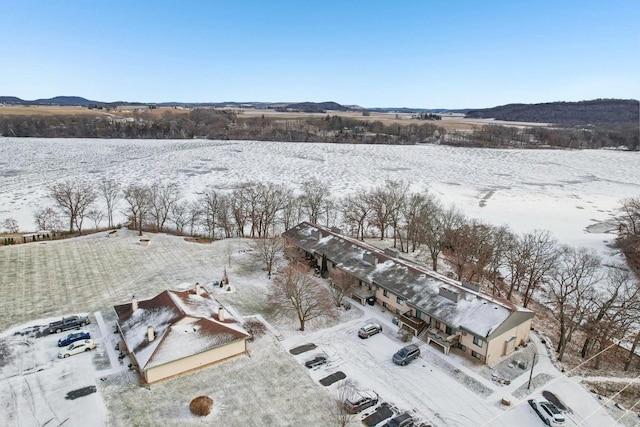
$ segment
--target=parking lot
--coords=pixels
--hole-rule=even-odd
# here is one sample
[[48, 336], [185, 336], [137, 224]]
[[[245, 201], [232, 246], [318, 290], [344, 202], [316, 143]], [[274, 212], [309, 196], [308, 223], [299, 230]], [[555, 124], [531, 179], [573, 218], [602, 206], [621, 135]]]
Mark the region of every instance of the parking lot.
[[[393, 354], [408, 343], [401, 342], [396, 333], [398, 327], [391, 323], [392, 316], [382, 311], [380, 307], [364, 306], [364, 317], [328, 329], [289, 338], [282, 343], [289, 349], [309, 343], [316, 344], [315, 348], [292, 357], [301, 364], [320, 355], [327, 357], [327, 363], [308, 370], [311, 377], [320, 385], [320, 380], [335, 372], [344, 372], [346, 378], [326, 387], [338, 397], [341, 385], [347, 382], [360, 390], [374, 390], [380, 397], [379, 405], [386, 401], [393, 408], [395, 413], [409, 412], [420, 424], [437, 426], [476, 426], [480, 425], [501, 426], [540, 426], [544, 425], [525, 398], [508, 407], [501, 403], [502, 396], [510, 394], [504, 386], [485, 380], [474, 371], [456, 363], [455, 357], [445, 357], [439, 349], [417, 340], [413, 341], [421, 348], [421, 356], [404, 367], [392, 363]], [[569, 390], [571, 380], [564, 378], [549, 385], [561, 396], [569, 398], [573, 393], [577, 408], [582, 397]], [[358, 337], [358, 329], [369, 321], [383, 325], [383, 331], [364, 340]], [[601, 412], [584, 421], [583, 425], [610, 425], [612, 420]], [[567, 425], [577, 425], [581, 418], [574, 411], [568, 414]], [[445, 366], [450, 364], [456, 368], [461, 378], [457, 381], [452, 379]], [[513, 388], [528, 380], [528, 371], [524, 372], [513, 384]], [[375, 411], [375, 406], [357, 415], [357, 420], [362, 420]], [[530, 392], [536, 395], [535, 387]]]

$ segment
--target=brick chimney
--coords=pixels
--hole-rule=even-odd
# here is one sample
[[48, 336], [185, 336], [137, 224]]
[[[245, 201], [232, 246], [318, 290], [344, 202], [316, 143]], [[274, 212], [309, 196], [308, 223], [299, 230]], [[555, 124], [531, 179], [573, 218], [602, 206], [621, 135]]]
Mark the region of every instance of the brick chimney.
[[218, 320], [221, 321], [225, 321], [225, 315], [226, 315], [224, 307], [220, 306], [218, 310]]
[[150, 342], [154, 341], [155, 337], [155, 333], [153, 327], [149, 325], [147, 329], [147, 337], [149, 342]]

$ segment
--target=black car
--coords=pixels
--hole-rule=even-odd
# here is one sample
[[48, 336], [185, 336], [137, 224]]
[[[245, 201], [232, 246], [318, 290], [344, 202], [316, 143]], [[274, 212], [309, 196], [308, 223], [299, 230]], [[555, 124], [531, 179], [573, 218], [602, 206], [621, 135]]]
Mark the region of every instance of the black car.
[[327, 363], [327, 358], [322, 356], [318, 356], [313, 359], [306, 362], [305, 361], [305, 366], [308, 368], [312, 368], [323, 365], [323, 364]]

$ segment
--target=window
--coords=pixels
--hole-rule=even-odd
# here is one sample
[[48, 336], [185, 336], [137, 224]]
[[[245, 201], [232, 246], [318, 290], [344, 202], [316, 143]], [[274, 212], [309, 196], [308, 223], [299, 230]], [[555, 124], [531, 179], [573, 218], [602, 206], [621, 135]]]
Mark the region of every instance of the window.
[[440, 329], [440, 325], [441, 325], [440, 321], [436, 320], [435, 323], [435, 328], [439, 330]]
[[463, 351], [464, 352], [466, 352], [466, 346], [460, 343], [457, 344], [457, 345], [459, 349]]
[[478, 337], [474, 337], [473, 342], [475, 345], [481, 348], [482, 348], [483, 344], [483, 343], [482, 339]]
[[474, 351], [472, 351], [472, 356], [477, 359], [479, 360], [483, 359], [482, 358], [481, 354], [478, 353]]
[[404, 303], [404, 302], [403, 298], [399, 297], [397, 297], [397, 302], [399, 305], [403, 305]]
[[384, 308], [388, 308], [388, 306], [386, 302], [383, 302], [382, 305]]
[[452, 335], [453, 333], [453, 331], [451, 327], [450, 326], [446, 326], [446, 334], [448, 335]]
[[401, 310], [396, 308], [396, 314], [401, 315], [402, 315], [402, 314]]
[[383, 296], [385, 297], [389, 297], [389, 294], [387, 290], [383, 290]]

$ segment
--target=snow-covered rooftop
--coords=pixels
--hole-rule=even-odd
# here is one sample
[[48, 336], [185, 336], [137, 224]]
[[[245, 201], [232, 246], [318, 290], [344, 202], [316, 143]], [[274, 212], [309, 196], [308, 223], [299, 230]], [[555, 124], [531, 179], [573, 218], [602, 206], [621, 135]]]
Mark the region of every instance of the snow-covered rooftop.
[[[374, 284], [404, 298], [409, 305], [456, 328], [462, 328], [482, 337], [488, 337], [495, 331], [515, 312], [524, 312], [534, 316], [531, 311], [519, 307], [505, 300], [466, 288], [459, 282], [427, 269], [388, 255], [383, 251], [365, 243], [339, 234], [325, 227], [304, 222], [283, 233], [286, 238], [308, 252], [324, 255], [338, 267], [369, 283]], [[457, 294], [459, 298], [457, 302], [441, 295], [441, 288]], [[371, 255], [377, 260], [372, 262]]]
[[[134, 311], [132, 302], [114, 306], [123, 338], [129, 350], [134, 353], [141, 370], [160, 365], [212, 349], [250, 336], [238, 320], [202, 287], [192, 289], [183, 291], [167, 290], [150, 299], [137, 301], [137, 307]], [[153, 328], [154, 339], [149, 341], [147, 332], [149, 327]], [[218, 316], [222, 308], [224, 315], [222, 319]]]

